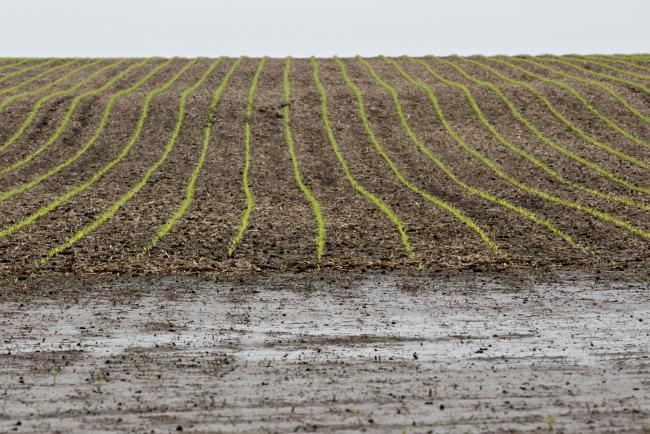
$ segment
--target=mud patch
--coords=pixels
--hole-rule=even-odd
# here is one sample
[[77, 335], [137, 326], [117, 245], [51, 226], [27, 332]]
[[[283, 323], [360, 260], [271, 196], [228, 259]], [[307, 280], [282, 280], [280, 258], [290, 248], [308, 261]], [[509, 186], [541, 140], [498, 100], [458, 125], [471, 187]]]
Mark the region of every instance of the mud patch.
[[318, 274], [287, 275], [215, 282], [188, 277], [87, 279], [35, 284], [21, 297], [6, 297], [15, 283], [3, 283], [0, 307], [0, 431], [39, 432], [166, 432], [178, 430], [193, 432], [344, 432], [411, 433], [522, 432], [547, 431], [550, 425], [556, 432], [641, 432], [650, 420], [650, 346], [650, 302], [647, 279], [624, 273], [546, 273], [542, 275], [447, 272], [406, 277], [395, 274], [331, 276]]

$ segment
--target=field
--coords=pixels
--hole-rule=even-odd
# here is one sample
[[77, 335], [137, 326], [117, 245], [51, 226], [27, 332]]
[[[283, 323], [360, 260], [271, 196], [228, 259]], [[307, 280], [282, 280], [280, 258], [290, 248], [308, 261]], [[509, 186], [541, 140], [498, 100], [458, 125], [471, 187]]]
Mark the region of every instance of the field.
[[629, 267], [649, 260], [650, 161], [650, 57], [619, 57], [291, 59], [108, 59], [4, 60], [0, 67], [0, 152], [2, 273], [29, 273], [45, 270], [85, 272], [222, 272], [327, 270], [540, 267]]
[[366, 432], [519, 432], [555, 430], [570, 432], [639, 432], [650, 427], [648, 354], [650, 221], [650, 55], [546, 56], [270, 59], [246, 58], [0, 59], [0, 337], [0, 430], [60, 431], [174, 429], [226, 432], [287, 432], [291, 431]]

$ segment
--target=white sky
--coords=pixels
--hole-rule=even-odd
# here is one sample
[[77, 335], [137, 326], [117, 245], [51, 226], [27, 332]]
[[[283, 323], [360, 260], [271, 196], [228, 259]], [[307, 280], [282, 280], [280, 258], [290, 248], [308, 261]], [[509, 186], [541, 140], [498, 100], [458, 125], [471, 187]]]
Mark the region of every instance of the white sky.
[[312, 0], [4, 0], [0, 5], [2, 24], [0, 28], [0, 56], [198, 56], [236, 55], [305, 56], [400, 54], [456, 54], [621, 53], [650, 52], [650, 0]]

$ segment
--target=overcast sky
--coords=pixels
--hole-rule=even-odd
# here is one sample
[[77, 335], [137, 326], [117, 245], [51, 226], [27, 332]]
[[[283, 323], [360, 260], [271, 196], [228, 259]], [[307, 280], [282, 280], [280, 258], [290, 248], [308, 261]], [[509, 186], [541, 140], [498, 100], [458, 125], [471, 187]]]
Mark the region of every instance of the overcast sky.
[[452, 54], [623, 53], [650, 52], [650, 0], [319, 0], [4, 0], [1, 5], [0, 56], [198, 56], [236, 55], [305, 56], [400, 54]]

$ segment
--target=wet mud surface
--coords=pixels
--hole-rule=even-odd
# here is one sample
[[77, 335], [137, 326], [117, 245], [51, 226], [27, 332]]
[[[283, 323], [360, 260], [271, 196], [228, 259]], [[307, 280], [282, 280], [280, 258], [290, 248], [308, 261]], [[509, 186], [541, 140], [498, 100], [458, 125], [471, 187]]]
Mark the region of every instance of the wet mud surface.
[[314, 432], [339, 433], [447, 433], [488, 432], [643, 433], [650, 421], [650, 301], [647, 275], [618, 273], [502, 273], [442, 272], [407, 276], [398, 274], [333, 275], [325, 273], [263, 276], [217, 282], [189, 277], [118, 277], [72, 278], [49, 281], [30, 279], [3, 282], [0, 294], [0, 432], [177, 432], [260, 433]]

